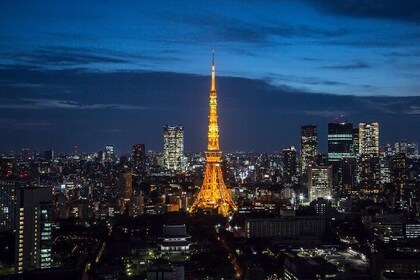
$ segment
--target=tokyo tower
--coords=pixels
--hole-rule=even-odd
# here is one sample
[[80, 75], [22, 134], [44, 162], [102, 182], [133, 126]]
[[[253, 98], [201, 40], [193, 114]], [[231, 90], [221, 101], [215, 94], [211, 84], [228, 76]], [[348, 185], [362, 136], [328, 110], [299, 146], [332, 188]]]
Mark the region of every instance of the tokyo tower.
[[217, 108], [217, 96], [215, 76], [215, 68], [214, 53], [213, 51], [212, 62], [212, 73], [210, 96], [210, 106], [208, 132], [208, 147], [205, 153], [206, 157], [206, 165], [203, 183], [197, 196], [193, 204], [190, 209], [190, 213], [200, 209], [214, 211], [212, 210], [217, 210], [220, 215], [227, 216], [230, 212], [238, 210], [232, 199], [230, 194], [224, 182], [221, 167], [221, 157], [222, 153], [219, 149], [219, 134]]

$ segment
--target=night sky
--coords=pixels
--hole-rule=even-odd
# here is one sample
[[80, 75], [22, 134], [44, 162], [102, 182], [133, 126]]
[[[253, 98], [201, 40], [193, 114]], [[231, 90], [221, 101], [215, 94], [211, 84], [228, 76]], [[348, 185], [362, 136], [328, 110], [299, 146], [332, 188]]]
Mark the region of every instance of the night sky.
[[301, 124], [318, 124], [322, 150], [326, 151], [326, 127], [337, 115], [355, 123], [375, 121], [380, 122], [381, 142], [401, 140], [420, 140], [420, 0], [368, 0], [160, 1], [0, 1], [0, 153], [18, 152], [22, 147], [54, 150], [68, 153], [74, 144], [78, 144], [82, 152], [99, 151], [107, 144], [114, 144], [117, 152], [128, 152], [134, 143], [145, 143], [147, 149], [163, 150], [163, 125], [185, 124], [185, 151], [203, 151], [206, 146], [206, 138], [211, 51], [215, 50], [221, 138], [221, 149], [225, 151], [277, 151], [291, 145], [298, 146]]

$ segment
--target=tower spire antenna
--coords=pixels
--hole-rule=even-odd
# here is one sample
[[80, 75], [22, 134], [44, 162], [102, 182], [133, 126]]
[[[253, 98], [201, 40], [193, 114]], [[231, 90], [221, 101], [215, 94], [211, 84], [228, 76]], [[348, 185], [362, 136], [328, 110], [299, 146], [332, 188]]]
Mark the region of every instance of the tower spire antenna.
[[214, 50], [212, 52], [212, 74], [211, 72], [212, 76], [211, 87], [211, 91], [216, 91], [215, 69], [215, 65]]

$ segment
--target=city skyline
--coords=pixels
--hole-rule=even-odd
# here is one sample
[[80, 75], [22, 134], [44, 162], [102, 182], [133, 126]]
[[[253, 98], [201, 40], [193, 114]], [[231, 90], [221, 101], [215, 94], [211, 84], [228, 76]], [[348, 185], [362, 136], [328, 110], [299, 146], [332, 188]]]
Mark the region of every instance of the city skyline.
[[310, 0], [118, 1], [114, 0], [34, 1], [0, 1], [0, 278], [7, 280], [33, 279], [210, 280], [243, 280], [370, 279], [377, 280], [420, 279], [420, 74], [420, 0]]

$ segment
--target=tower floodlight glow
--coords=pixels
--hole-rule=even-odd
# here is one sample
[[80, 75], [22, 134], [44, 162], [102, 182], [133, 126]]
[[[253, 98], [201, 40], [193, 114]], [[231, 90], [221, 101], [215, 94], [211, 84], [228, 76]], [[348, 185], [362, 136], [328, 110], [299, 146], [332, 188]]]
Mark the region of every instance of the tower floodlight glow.
[[190, 209], [190, 213], [199, 210], [197, 209], [212, 210], [216, 210], [225, 217], [228, 216], [231, 211], [236, 211], [237, 207], [233, 201], [229, 192], [224, 182], [221, 167], [221, 157], [222, 153], [219, 148], [219, 133], [217, 107], [217, 97], [215, 71], [215, 67], [214, 52], [212, 54], [211, 80], [210, 103], [208, 134], [208, 145], [206, 153], [206, 165], [203, 183], [198, 194], [198, 195]]

